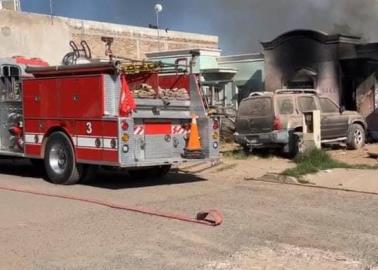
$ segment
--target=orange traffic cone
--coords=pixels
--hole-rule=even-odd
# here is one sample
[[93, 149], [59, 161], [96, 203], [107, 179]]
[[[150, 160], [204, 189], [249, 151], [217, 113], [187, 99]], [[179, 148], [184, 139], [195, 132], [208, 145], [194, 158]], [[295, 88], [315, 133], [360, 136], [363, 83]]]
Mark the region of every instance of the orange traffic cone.
[[192, 120], [190, 134], [187, 145], [186, 149], [189, 151], [196, 151], [201, 150], [201, 146], [199, 133], [197, 121], [197, 117], [194, 115], [193, 114]]
[[199, 130], [197, 122], [197, 116], [193, 114], [192, 119], [191, 128], [187, 146], [184, 151], [184, 157], [190, 159], [197, 159], [204, 158], [201, 145], [200, 138]]

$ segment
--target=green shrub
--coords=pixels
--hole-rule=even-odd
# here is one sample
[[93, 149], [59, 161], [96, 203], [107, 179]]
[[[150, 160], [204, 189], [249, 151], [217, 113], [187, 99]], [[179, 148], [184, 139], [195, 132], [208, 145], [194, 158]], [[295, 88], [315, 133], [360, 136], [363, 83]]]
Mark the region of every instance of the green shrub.
[[283, 175], [298, 177], [308, 174], [316, 173], [322, 170], [325, 170], [338, 168], [342, 168], [351, 169], [356, 167], [333, 159], [332, 159], [330, 155], [324, 150], [315, 149], [304, 153], [297, 156], [294, 161], [297, 165], [295, 168], [284, 170]]

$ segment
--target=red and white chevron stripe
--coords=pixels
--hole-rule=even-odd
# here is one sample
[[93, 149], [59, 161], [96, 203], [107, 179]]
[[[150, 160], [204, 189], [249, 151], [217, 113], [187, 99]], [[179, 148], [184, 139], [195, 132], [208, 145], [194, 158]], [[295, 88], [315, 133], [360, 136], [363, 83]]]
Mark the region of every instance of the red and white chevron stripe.
[[173, 125], [172, 128], [172, 135], [185, 135], [187, 132], [186, 128], [185, 130], [181, 125]]
[[142, 125], [138, 125], [134, 126], [134, 135], [144, 135], [144, 126]]

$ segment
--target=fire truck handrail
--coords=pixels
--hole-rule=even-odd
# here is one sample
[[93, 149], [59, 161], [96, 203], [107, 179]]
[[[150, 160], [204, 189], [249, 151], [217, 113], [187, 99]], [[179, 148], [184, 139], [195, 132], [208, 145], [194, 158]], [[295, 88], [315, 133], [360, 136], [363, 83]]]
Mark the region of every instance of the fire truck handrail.
[[106, 73], [113, 73], [117, 71], [117, 67], [115, 63], [111, 62], [104, 63], [93, 63], [87, 64], [65, 65], [58, 66], [40, 67], [26, 67], [25, 72], [33, 74], [36, 77], [59, 76], [68, 75], [91, 74]]
[[[136, 98], [135, 101], [138, 104], [136, 105], [145, 106], [163, 106], [165, 105], [163, 100], [161, 99], [144, 99]], [[191, 103], [190, 100], [167, 100], [167, 103], [168, 101], [170, 107], [189, 107]]]

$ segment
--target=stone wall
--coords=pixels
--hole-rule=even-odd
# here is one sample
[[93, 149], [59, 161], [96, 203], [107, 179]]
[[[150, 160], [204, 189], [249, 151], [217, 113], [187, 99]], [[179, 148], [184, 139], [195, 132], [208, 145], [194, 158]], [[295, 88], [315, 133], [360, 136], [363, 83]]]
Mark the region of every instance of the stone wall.
[[51, 64], [59, 64], [66, 53], [70, 51], [68, 44], [71, 39], [78, 43], [83, 39], [87, 41], [92, 50], [93, 57], [98, 58], [104, 58], [105, 47], [101, 39], [102, 36], [114, 37], [114, 42], [112, 48], [114, 54], [126, 57], [133, 58], [144, 59], [146, 52], [158, 51], [160, 46], [160, 50], [169, 50], [195, 48], [218, 48], [218, 37], [214, 36], [172, 31], [160, 30], [160, 44], [157, 38], [157, 30], [153, 29], [115, 24], [81, 20], [59, 17], [52, 17], [45, 15], [30, 13], [0, 10], [0, 57], [7, 57], [17, 55], [22, 55], [28, 57], [39, 57], [45, 59]]

